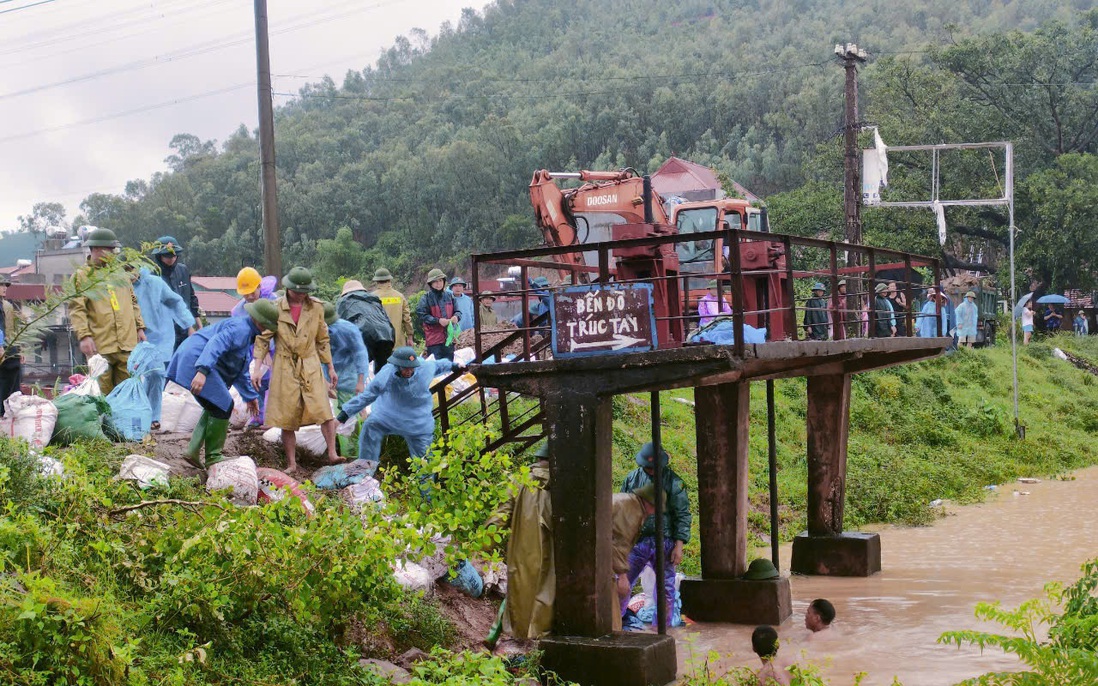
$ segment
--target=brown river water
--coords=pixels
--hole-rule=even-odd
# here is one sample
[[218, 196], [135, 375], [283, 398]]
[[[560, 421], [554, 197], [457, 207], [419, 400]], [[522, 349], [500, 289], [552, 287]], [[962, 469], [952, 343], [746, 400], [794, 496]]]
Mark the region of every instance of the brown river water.
[[[993, 670], [1012, 670], [1021, 663], [993, 648], [982, 654], [977, 648], [939, 645], [935, 641], [944, 631], [970, 629], [1001, 633], [999, 625], [978, 621], [972, 613], [977, 602], [999, 600], [1011, 610], [1024, 600], [1041, 595], [1044, 584], [1050, 581], [1072, 582], [1080, 576], [1080, 564], [1098, 554], [1098, 467], [1074, 473], [1075, 480], [1004, 484], [982, 504], [949, 508], [950, 515], [925, 528], [877, 527], [882, 539], [882, 572], [868, 578], [791, 577], [794, 615], [777, 628], [783, 643], [778, 657], [821, 665], [833, 686], [852, 685], [856, 672], [868, 672], [863, 685], [891, 684], [895, 675], [906, 686], [944, 686]], [[701, 623], [670, 631], [678, 643], [679, 677], [700, 666], [711, 649], [723, 655], [720, 665], [759, 665], [749, 645], [752, 627]], [[803, 621], [808, 602], [817, 597], [828, 598], [838, 610], [831, 638], [808, 641]], [[781, 548], [781, 567], [788, 567], [790, 546]]]

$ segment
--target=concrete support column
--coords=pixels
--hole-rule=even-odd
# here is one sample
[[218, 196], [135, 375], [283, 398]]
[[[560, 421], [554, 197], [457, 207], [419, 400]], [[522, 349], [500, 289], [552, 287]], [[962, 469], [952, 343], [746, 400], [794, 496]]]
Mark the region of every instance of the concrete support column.
[[549, 431], [550, 473], [550, 491], [553, 513], [554, 547], [556, 579], [556, 599], [554, 609], [554, 633], [558, 635], [597, 637], [611, 633], [614, 608], [617, 604], [611, 565], [612, 546], [611, 496], [613, 491], [612, 476], [612, 410], [610, 398], [562, 393], [559, 397], [547, 398], [544, 404]]
[[750, 394], [750, 383], [743, 382], [700, 387], [695, 390], [695, 404], [699, 513], [697, 527], [700, 539], [702, 576], [706, 579], [735, 579], [746, 571], [746, 554], [748, 499], [748, 457]]
[[685, 579], [680, 586], [684, 612], [694, 620], [751, 624], [779, 624], [791, 614], [791, 594], [788, 578], [762, 581], [745, 581], [740, 578], [746, 570], [746, 554], [749, 468], [748, 459], [750, 411], [750, 383], [741, 382], [695, 388], [699, 514], [698, 529], [701, 545], [702, 579]]
[[843, 533], [849, 423], [850, 389], [850, 375], [808, 376], [807, 425], [808, 507], [807, 516], [807, 531], [794, 539], [791, 570], [803, 574], [850, 576], [868, 576], [881, 570], [880, 538], [877, 534]]

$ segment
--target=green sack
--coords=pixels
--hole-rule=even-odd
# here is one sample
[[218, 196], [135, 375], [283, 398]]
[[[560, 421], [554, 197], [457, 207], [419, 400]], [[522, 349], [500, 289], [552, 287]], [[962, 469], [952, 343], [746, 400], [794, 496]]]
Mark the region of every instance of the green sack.
[[454, 321], [451, 321], [447, 328], [447, 337], [445, 345], [450, 347], [458, 337], [461, 331], [458, 323]]
[[109, 421], [110, 408], [103, 397], [80, 395], [69, 393], [52, 400], [58, 411], [58, 415], [51, 441], [52, 445], [67, 446], [79, 440], [107, 439], [103, 429], [105, 421]]

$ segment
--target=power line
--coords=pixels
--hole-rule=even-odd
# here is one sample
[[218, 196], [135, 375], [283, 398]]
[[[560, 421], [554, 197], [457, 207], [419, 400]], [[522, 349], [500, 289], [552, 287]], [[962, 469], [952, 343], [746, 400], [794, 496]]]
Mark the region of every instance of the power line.
[[56, 0], [40, 0], [34, 3], [10, 9], [0, 10], [0, 14], [6, 14], [19, 11], [29, 9], [38, 6], [51, 3]]
[[[52, 83], [42, 84], [16, 91], [0, 94], [0, 101], [53, 89], [62, 86], [94, 80], [102, 77], [194, 57], [211, 52], [252, 42], [255, 36], [250, 33], [236, 34], [228, 39], [209, 41], [162, 56], [147, 58]], [[330, 16], [318, 16], [315, 12], [299, 15], [285, 26], [276, 31], [271, 32], [271, 35], [280, 35], [343, 18], [363, 11], [375, 9], [398, 2], [400, 0], [386, 0], [372, 5], [356, 7], [349, 10], [338, 11]], [[55, 0], [41, 0], [49, 3]]]
[[173, 106], [200, 99], [248, 88], [254, 87], [254, 82], [249, 82], [214, 90], [208, 91], [185, 97], [132, 109], [116, 113], [32, 131], [0, 137], [0, 143], [23, 139], [47, 133], [52, 133], [132, 115]]

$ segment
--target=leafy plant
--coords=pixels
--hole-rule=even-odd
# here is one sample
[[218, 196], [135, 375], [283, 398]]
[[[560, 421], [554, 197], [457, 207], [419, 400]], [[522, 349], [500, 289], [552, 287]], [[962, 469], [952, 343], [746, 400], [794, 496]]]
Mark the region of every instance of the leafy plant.
[[[982, 650], [990, 646], [1015, 655], [1028, 667], [1030, 671], [1008, 672], [992, 672], [961, 682], [961, 686], [1004, 686], [1008, 685], [1045, 686], [1098, 683], [1098, 599], [1092, 594], [1098, 585], [1098, 559], [1083, 564], [1083, 576], [1067, 588], [1053, 582], [1045, 586], [1045, 597], [1027, 600], [1014, 610], [1004, 610], [998, 602], [977, 604], [975, 612], [977, 618], [998, 623], [1010, 631], [1010, 635], [964, 630], [943, 633], [938, 643], [957, 646], [976, 645]], [[1040, 627], [1049, 626], [1049, 639], [1042, 639]], [[1057, 607], [1063, 605], [1063, 612], [1058, 612]]]

